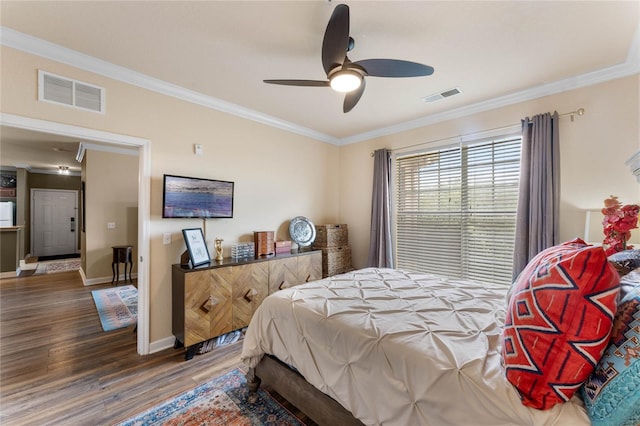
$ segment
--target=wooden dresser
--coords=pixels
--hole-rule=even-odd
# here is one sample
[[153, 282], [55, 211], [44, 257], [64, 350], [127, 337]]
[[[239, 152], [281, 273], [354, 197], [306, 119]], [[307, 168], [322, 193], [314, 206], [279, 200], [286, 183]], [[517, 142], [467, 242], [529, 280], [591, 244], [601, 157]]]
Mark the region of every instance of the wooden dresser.
[[226, 333], [246, 327], [256, 309], [268, 295], [282, 289], [322, 278], [322, 252], [318, 250], [253, 259], [240, 259], [226, 258], [221, 261], [193, 268], [177, 264], [172, 265], [172, 331], [176, 339], [174, 347], [187, 347], [186, 360], [191, 359], [197, 350], [200, 343]]

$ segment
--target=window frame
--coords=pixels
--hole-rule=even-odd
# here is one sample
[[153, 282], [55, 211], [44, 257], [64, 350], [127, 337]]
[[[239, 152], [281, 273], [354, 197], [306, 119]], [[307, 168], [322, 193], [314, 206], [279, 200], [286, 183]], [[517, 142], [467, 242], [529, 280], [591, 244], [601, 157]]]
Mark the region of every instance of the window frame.
[[[522, 137], [520, 127], [516, 125], [486, 132], [468, 135], [462, 137], [445, 139], [427, 144], [416, 145], [406, 149], [394, 150], [392, 154], [393, 165], [391, 173], [391, 186], [393, 193], [391, 207], [393, 251], [396, 267], [402, 262], [399, 256], [399, 243], [400, 239], [398, 221], [402, 212], [399, 212], [398, 175], [399, 170], [398, 159], [425, 154], [431, 152], [453, 149], [461, 151], [467, 148], [489, 142], [501, 142], [516, 139], [520, 141], [517, 165], [517, 176], [515, 184], [515, 195], [517, 204]], [[506, 276], [506, 270], [512, 270], [512, 249], [507, 265], [503, 266], [505, 274], [501, 282], [505, 284], [510, 284], [511, 278]], [[468, 173], [468, 169], [461, 164], [460, 174], [461, 179], [460, 190], [464, 187], [463, 173]], [[512, 235], [513, 239], [512, 248], [515, 241], [515, 220], [516, 208], [508, 213], [512, 216], [514, 229]], [[452, 272], [445, 267], [437, 272], [442, 275], [446, 275]], [[459, 221], [462, 227], [464, 206], [460, 205], [460, 211], [461, 217]], [[490, 167], [495, 168], [500, 162], [492, 161]], [[463, 278], [467, 278], [468, 270], [461, 274]], [[485, 279], [471, 278], [480, 281], [489, 282]], [[469, 267], [462, 264], [461, 269]], [[497, 176], [492, 173], [493, 180]], [[465, 233], [461, 230], [460, 237]], [[453, 275], [454, 279], [460, 277]], [[462, 162], [462, 155], [459, 154]], [[503, 258], [503, 262], [508, 261]]]

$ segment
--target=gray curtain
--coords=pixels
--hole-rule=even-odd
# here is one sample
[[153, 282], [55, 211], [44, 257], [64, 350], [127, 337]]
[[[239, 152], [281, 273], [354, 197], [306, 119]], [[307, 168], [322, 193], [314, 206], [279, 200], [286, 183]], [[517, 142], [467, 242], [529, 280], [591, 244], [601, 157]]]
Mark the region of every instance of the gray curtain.
[[371, 219], [370, 244], [368, 258], [368, 266], [375, 267], [393, 267], [393, 262], [391, 232], [390, 201], [390, 181], [391, 159], [390, 150], [386, 149], [379, 149], [374, 152], [374, 168]]
[[559, 214], [560, 169], [559, 162], [559, 118], [557, 112], [537, 115], [531, 119], [528, 117], [522, 120], [522, 148], [518, 206], [516, 218], [516, 231], [513, 273], [514, 279], [537, 253], [557, 243]]

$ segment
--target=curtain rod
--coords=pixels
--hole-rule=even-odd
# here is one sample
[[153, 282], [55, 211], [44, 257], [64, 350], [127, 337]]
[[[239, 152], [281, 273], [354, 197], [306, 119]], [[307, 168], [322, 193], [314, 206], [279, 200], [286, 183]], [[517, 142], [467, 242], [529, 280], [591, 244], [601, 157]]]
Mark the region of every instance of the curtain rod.
[[[394, 151], [423, 145], [443, 141], [448, 139], [452, 139], [452, 137], [448, 137], [427, 142], [423, 142], [419, 143], [388, 150], [392, 152]], [[584, 108], [579, 108], [576, 110], [565, 113], [559, 114], [558, 117], [563, 117], [570, 116], [573, 123], [575, 115], [582, 116], [586, 113]], [[515, 124], [489, 129], [483, 132], [490, 132], [502, 129], [510, 128], [520, 123]], [[457, 137], [463, 137], [479, 132], [475, 132], [462, 135], [458, 135]], [[375, 153], [371, 151], [370, 156], [374, 157]]]

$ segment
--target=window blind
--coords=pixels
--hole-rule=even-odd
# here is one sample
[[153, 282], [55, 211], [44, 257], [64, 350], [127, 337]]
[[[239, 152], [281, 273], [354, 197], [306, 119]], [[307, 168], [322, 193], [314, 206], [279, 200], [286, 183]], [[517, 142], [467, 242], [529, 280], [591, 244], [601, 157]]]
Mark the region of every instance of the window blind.
[[459, 278], [466, 278], [487, 282], [510, 284], [511, 280], [515, 230], [515, 217], [517, 206], [521, 137], [499, 140], [485, 141], [409, 155], [396, 157], [396, 246], [397, 266], [402, 269], [434, 273]]

